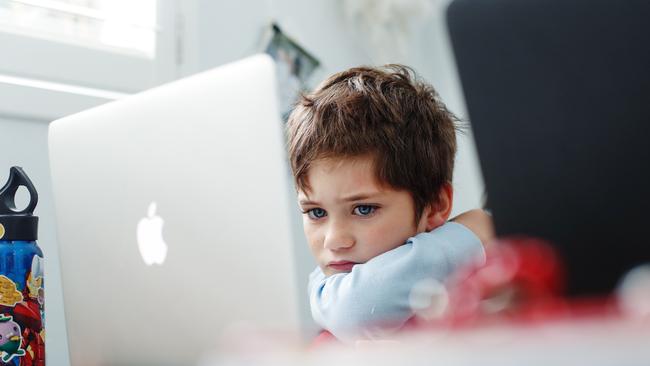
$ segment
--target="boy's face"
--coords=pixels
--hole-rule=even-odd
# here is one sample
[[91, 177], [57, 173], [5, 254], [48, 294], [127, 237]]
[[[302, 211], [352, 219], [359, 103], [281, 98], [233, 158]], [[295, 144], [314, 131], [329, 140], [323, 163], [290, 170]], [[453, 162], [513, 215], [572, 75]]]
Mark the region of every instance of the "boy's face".
[[314, 162], [309, 169], [307, 177], [310, 187], [308, 192], [298, 191], [298, 199], [303, 215], [304, 231], [314, 257], [326, 275], [350, 271], [355, 264], [364, 263], [372, 258], [401, 245], [410, 237], [426, 229], [425, 217], [416, 225], [413, 199], [408, 191], [396, 190], [379, 183], [376, 179], [372, 157], [361, 157], [352, 159], [321, 159]]

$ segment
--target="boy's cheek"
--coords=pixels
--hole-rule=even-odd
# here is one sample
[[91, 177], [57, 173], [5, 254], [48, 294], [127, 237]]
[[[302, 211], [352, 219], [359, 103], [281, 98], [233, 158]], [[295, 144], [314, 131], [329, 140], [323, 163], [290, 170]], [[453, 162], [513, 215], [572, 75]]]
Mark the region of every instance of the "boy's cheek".
[[303, 219], [303, 231], [306, 238], [309, 242], [311, 242], [315, 236], [315, 230], [316, 230], [306, 218], [304, 221]]
[[314, 228], [308, 226], [306, 223], [304, 226], [304, 231], [305, 237], [314, 258], [318, 261], [320, 255], [323, 249], [322, 240], [319, 241], [318, 234]]

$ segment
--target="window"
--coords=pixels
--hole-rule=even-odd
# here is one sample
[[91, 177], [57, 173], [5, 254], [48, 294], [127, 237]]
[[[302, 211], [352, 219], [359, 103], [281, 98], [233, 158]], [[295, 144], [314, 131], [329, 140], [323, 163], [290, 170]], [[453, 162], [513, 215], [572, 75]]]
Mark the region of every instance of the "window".
[[180, 0], [0, 0], [0, 43], [2, 47], [2, 56], [0, 60], [0, 74], [9, 77], [51, 82], [128, 94], [140, 91], [173, 79], [177, 76], [176, 53], [177, 33], [175, 24]]
[[0, 31], [50, 39], [117, 52], [123, 52], [150, 58], [155, 58], [157, 27], [156, 23], [157, 15], [157, 0], [0, 0]]

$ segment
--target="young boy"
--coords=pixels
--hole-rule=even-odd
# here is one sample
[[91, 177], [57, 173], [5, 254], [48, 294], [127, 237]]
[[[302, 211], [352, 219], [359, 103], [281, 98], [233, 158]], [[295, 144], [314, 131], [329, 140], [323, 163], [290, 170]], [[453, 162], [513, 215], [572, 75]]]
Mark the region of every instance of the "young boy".
[[475, 211], [459, 218], [464, 225], [447, 221], [451, 212], [453, 192], [451, 184], [456, 146], [454, 117], [439, 100], [433, 88], [417, 79], [409, 68], [397, 64], [381, 68], [355, 68], [330, 76], [313, 93], [303, 96], [289, 117], [288, 126], [289, 155], [303, 218], [305, 234], [318, 266], [310, 276], [309, 291], [312, 314], [317, 323], [341, 341], [352, 342], [361, 339], [373, 339], [400, 328], [415, 315], [409, 304], [409, 296], [414, 284], [426, 279], [442, 281], [457, 268], [473, 260], [484, 261], [484, 251], [479, 236], [490, 236], [484, 213]]

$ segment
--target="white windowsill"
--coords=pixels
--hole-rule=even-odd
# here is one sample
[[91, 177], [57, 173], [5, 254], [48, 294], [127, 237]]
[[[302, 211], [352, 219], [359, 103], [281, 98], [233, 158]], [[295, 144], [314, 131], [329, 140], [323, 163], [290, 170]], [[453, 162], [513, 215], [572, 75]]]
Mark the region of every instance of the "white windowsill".
[[0, 75], [0, 116], [49, 122], [65, 116], [127, 96], [127, 94], [104, 90], [88, 88], [73, 85], [45, 82], [37, 80]]

